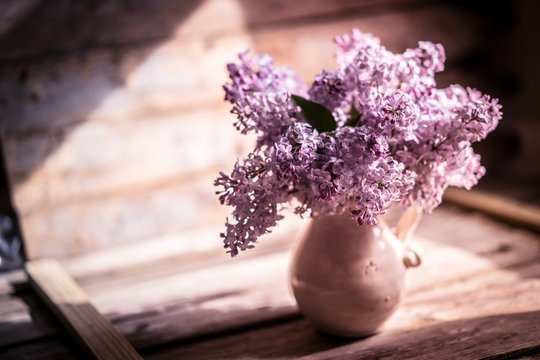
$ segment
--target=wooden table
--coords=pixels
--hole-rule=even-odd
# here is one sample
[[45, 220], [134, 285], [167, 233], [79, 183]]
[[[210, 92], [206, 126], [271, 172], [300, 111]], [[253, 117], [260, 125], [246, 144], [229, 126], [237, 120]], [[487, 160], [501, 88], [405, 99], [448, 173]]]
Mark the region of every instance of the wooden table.
[[[220, 249], [175, 254], [155, 260], [140, 261], [130, 252], [115, 256], [98, 255], [93, 259], [74, 259], [61, 263], [89, 296], [101, 313], [112, 322], [145, 359], [234, 359], [238, 358], [387, 359], [540, 359], [540, 239], [537, 234], [490, 219], [483, 215], [444, 205], [422, 219], [415, 238], [424, 250], [424, 263], [420, 268], [409, 270], [407, 298], [380, 334], [363, 339], [340, 339], [319, 333], [299, 314], [287, 283], [288, 267], [296, 233], [284, 233], [265, 240], [254, 250], [230, 260]], [[26, 274], [21, 270], [0, 276], [0, 359], [79, 359], [85, 356], [29, 285]]]

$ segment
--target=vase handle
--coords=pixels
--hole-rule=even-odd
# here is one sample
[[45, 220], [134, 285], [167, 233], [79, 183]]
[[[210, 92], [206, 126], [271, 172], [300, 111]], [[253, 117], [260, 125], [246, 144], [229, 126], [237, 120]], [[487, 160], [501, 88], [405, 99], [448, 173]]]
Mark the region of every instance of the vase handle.
[[395, 230], [395, 234], [398, 239], [403, 245], [403, 262], [407, 268], [419, 266], [422, 262], [421, 255], [421, 250], [418, 245], [409, 243], [409, 239], [416, 228], [421, 217], [422, 211], [420, 207], [414, 206], [410, 206], [401, 216]]
[[411, 235], [416, 228], [421, 217], [422, 211], [420, 207], [415, 206], [411, 206], [402, 214], [399, 220], [395, 229], [395, 234], [398, 239], [404, 244], [406, 244]]
[[403, 261], [407, 269], [408, 268], [416, 267], [422, 264], [422, 251], [420, 247], [416, 244], [412, 243], [414, 244], [408, 244], [404, 246], [403, 257]]

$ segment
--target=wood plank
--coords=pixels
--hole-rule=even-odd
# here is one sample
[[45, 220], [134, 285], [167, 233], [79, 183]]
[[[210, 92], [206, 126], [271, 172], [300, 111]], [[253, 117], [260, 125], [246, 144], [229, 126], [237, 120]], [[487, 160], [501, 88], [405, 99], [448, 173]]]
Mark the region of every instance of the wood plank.
[[[540, 306], [537, 294], [540, 293], [540, 261], [529, 264], [500, 269], [459, 278], [455, 282], [437, 285], [431, 289], [426, 288], [409, 291], [404, 302], [395, 314], [385, 326], [385, 330], [411, 330], [446, 322], [472, 318], [537, 311]], [[416, 277], [410, 276], [411, 283], [417, 281], [420, 275]]]
[[[137, 348], [155, 345], [165, 341], [170, 341], [223, 331], [244, 326], [248, 324], [259, 323], [277, 318], [287, 318], [297, 313], [296, 305], [289, 291], [286, 272], [289, 260], [289, 253], [278, 253], [235, 262], [231, 261], [225, 264], [184, 274], [169, 275], [134, 284], [117, 283], [117, 292], [111, 289], [103, 292], [95, 287], [86, 287], [100, 309]], [[126, 294], [135, 294], [136, 300], [126, 301]]]
[[[0, 34], [3, 38], [0, 42], [1, 51], [0, 62], [14, 59], [43, 57], [106, 47], [115, 48], [134, 46], [141, 43], [161, 41], [171, 37], [180, 37], [202, 39], [212, 37], [218, 34], [239, 32], [246, 28], [262, 28], [272, 26], [279, 26], [292, 22], [306, 22], [328, 18], [388, 12], [402, 11], [426, 6], [426, 2], [421, 0], [398, 1], [394, 0], [342, 0], [329, 2], [322, 0], [311, 1], [309, 6], [284, 0], [268, 0], [255, 2], [247, 0], [190, 0], [176, 1], [156, 0], [152, 4], [138, 3], [135, 7], [132, 2], [124, 0], [109, 4], [80, 4], [74, 5], [68, 2], [61, 2], [50, 4], [15, 2], [11, 0], [0, 3]], [[47, 23], [47, 31], [35, 31]], [[66, 33], [66, 27], [72, 30]]]
[[537, 334], [540, 329], [540, 311], [474, 318], [442, 323], [410, 331], [383, 332], [369, 338], [358, 340], [349, 340], [330, 337], [317, 332], [303, 319], [244, 331], [162, 350], [154, 350], [144, 354], [146, 359], [173, 359], [182, 358], [197, 359], [220, 358], [226, 359], [241, 358], [268, 358], [348, 359], [474, 359], [510, 355], [537, 354], [540, 346]]
[[208, 226], [152, 238], [147, 241], [117, 246], [101, 251], [76, 256], [60, 260], [62, 265], [76, 280], [83, 288], [97, 284], [101, 287], [115, 287], [114, 283], [126, 281], [127, 285], [136, 279], [147, 281], [164, 276], [181, 274], [221, 265], [268, 255], [290, 249], [307, 225], [308, 219], [302, 219], [293, 215], [282, 220], [279, 225], [270, 233], [263, 235], [259, 240], [254, 251], [243, 253], [241, 257], [232, 260], [229, 255], [225, 253], [219, 233], [223, 231], [223, 224], [215, 226]]
[[[107, 198], [48, 208], [26, 215], [24, 231], [28, 256], [32, 259], [48, 256], [60, 258], [135, 242], [148, 240], [167, 234], [177, 234], [198, 228], [202, 229], [206, 226], [222, 226], [229, 210], [225, 207], [220, 207], [211, 187], [216, 171], [210, 175], [206, 174], [201, 177], [195, 177], [187, 183], [181, 182], [163, 183], [160, 189], [144, 189], [135, 194], [113, 196]], [[219, 232], [211, 239], [200, 239], [201, 242], [210, 241], [219, 243]]]
[[[36, 164], [35, 160], [46, 156], [47, 152], [60, 140], [52, 132], [38, 133], [17, 139], [13, 138], [7, 139], [3, 144], [6, 150], [21, 162], [13, 165], [9, 169], [14, 177], [26, 176], [39, 166], [49, 175], [59, 177], [60, 173], [66, 176], [87, 174], [98, 175], [103, 172], [112, 170], [124, 161], [127, 169], [137, 157], [141, 163], [150, 166], [149, 172], [156, 172], [163, 177], [164, 170], [180, 172], [179, 165], [185, 166], [184, 174], [199, 171], [239, 156], [238, 150], [244, 139], [249, 139], [250, 143], [255, 140], [248, 137], [239, 136], [233, 125], [235, 117], [228, 112], [229, 108], [223, 102], [223, 106], [188, 113], [174, 112], [170, 114], [148, 114], [139, 117], [134, 122], [120, 121], [110, 123], [95, 121], [88, 121], [77, 127], [68, 128], [63, 135], [61, 147], [50, 155], [50, 163]], [[208, 147], [212, 144], [221, 151], [221, 156], [213, 148], [200, 153], [196, 150]], [[96, 149], [95, 145], [98, 140], [103, 149]], [[155, 164], [149, 163], [149, 158], [152, 154]], [[177, 154], [185, 154], [180, 160]], [[198, 143], [190, 138], [197, 139]]]
[[449, 203], [484, 213], [497, 219], [511, 224], [529, 229], [540, 233], [540, 209], [534, 206], [529, 205], [504, 196], [499, 196], [493, 193], [484, 192], [479, 190], [468, 191], [463, 189], [453, 188], [448, 188], [444, 195], [443, 200]]
[[[490, 271], [499, 268], [510, 268], [517, 264], [530, 262], [540, 258], [540, 246], [537, 235], [522, 230], [516, 229], [494, 221], [481, 214], [475, 213], [469, 213], [451, 206], [441, 206], [431, 214], [425, 214], [423, 219], [415, 234], [418, 239], [422, 239], [421, 244], [424, 249], [423, 266], [417, 269], [413, 269], [410, 273], [422, 272], [423, 283], [417, 283], [418, 289], [427, 288], [454, 281], [459, 281], [463, 276]], [[411, 292], [416, 290], [410, 286]]]
[[36, 291], [51, 308], [68, 329], [70, 333], [91, 356], [96, 359], [143, 359], [139, 355], [121, 334], [113, 327], [111, 323], [100, 314], [91, 303], [86, 294], [62, 268], [55, 260], [40, 260], [27, 263], [25, 268], [29, 278], [30, 282]]
[[531, 355], [538, 354], [540, 347], [538, 336], [540, 329], [540, 311], [520, 313], [481, 317], [447, 322], [414, 331], [409, 331], [398, 334], [381, 334], [381, 336], [368, 339], [364, 342], [360, 341], [340, 348], [317, 354], [312, 358], [319, 359], [343, 359], [341, 354], [346, 353], [350, 359], [360, 355], [368, 357], [379, 357], [384, 353], [390, 359], [457, 359], [502, 358], [511, 358], [518, 355]]
[[[210, 185], [212, 181], [208, 176], [210, 169], [214, 170], [213, 177], [217, 177], [219, 169], [231, 167], [235, 159], [246, 154], [253, 145], [253, 137], [240, 136], [232, 125], [234, 121], [225, 111], [209, 111], [192, 114], [161, 116], [151, 116], [145, 121], [113, 124], [90, 122], [82, 124], [67, 135], [61, 145], [53, 153], [48, 153], [59, 141], [53, 136], [36, 135], [25, 139], [12, 139], [5, 142], [5, 149], [18, 161], [9, 168], [11, 178], [19, 183], [16, 189], [14, 199], [24, 215], [45, 210], [49, 207], [63, 207], [68, 204], [116, 196], [137, 194], [143, 190], [159, 188], [165, 183], [185, 183], [196, 177], [207, 176], [197, 182], [205, 181]], [[43, 164], [39, 164], [39, 159], [47, 158]], [[211, 190], [208, 196], [215, 196]], [[100, 143], [99, 149], [94, 145]]]

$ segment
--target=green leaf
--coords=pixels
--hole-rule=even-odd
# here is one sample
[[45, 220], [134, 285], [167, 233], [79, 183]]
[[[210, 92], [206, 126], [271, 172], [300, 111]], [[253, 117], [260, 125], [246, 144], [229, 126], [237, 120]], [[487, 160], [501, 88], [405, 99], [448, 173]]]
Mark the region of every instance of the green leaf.
[[360, 126], [364, 124], [360, 121], [360, 116], [361, 116], [357, 109], [353, 106], [352, 106], [350, 114], [350, 117], [344, 125], [345, 126], [352, 126], [350, 127]]
[[324, 106], [306, 99], [302, 97], [295, 95], [291, 95], [292, 102], [301, 108], [301, 114], [302, 118], [320, 133], [325, 132], [330, 132], [336, 129], [337, 125], [335, 120], [330, 110], [325, 107]]

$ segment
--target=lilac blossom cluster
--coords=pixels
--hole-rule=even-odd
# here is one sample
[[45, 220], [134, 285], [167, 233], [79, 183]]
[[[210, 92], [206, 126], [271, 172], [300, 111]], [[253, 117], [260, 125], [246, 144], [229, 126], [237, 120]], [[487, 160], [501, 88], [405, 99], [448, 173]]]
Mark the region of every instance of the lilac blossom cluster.
[[[445, 55], [442, 45], [421, 41], [418, 47], [397, 55], [388, 51], [376, 37], [355, 30], [336, 38], [338, 68], [332, 72], [323, 70], [308, 88], [293, 70], [273, 66], [272, 59], [267, 55], [249, 57], [248, 53], [239, 54], [240, 63], [227, 65], [231, 81], [223, 87], [237, 119], [235, 126], [242, 134], [253, 132], [257, 137], [255, 149], [245, 160], [237, 161], [230, 175], [222, 172], [215, 182], [221, 203], [233, 206], [232, 221], [227, 219], [226, 230], [222, 235], [225, 246], [232, 255], [251, 247], [261, 235], [268, 232], [282, 217], [282, 209], [291, 203], [297, 214], [331, 215], [349, 211], [351, 218], [361, 224], [375, 224], [377, 216], [385, 213], [392, 204], [417, 205], [429, 212], [440, 204], [443, 192], [449, 186], [471, 188], [485, 172], [471, 146], [473, 142], [480, 141], [496, 127], [502, 115], [498, 101], [473, 89], [453, 85], [444, 89], [437, 89], [434, 76], [444, 68]], [[328, 114], [323, 120], [310, 118], [309, 108]]]

